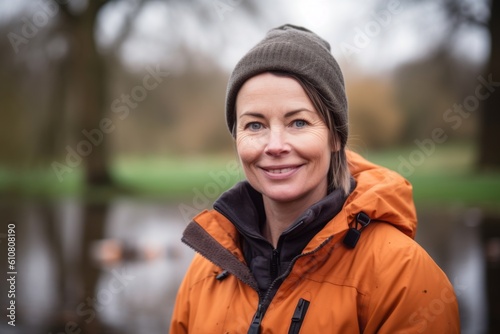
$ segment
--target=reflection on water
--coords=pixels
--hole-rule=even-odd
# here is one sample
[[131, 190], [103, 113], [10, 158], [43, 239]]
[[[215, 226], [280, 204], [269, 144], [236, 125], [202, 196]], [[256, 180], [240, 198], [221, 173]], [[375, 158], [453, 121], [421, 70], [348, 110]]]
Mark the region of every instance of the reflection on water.
[[463, 334], [479, 334], [487, 332], [487, 299], [485, 287], [485, 258], [481, 238], [481, 225], [482, 215], [480, 210], [475, 208], [467, 209], [457, 207], [444, 212], [428, 212], [419, 216], [419, 226], [417, 240], [429, 253], [433, 258], [447, 274], [454, 287], [459, 303], [461, 322], [461, 330]]
[[[94, 256], [96, 264], [102, 271], [94, 293], [87, 294], [82, 291], [81, 272], [85, 273], [88, 268], [78, 268], [82, 237], [82, 205], [75, 201], [64, 201], [55, 206], [57, 229], [63, 241], [62, 247], [65, 277], [58, 282], [59, 269], [48, 241], [46, 223], [42, 211], [45, 207], [38, 204], [28, 204], [19, 209], [22, 213], [16, 220], [18, 231], [18, 294], [16, 299], [18, 304], [16, 329], [3, 322], [0, 326], [0, 333], [78, 333], [81, 324], [93, 323], [98, 316], [105, 328], [113, 328], [107, 333], [167, 333], [176, 292], [194, 252], [180, 242], [180, 238], [186, 222], [182, 221], [175, 205], [124, 200], [118, 200], [110, 204], [104, 238], [115, 241], [123, 247], [119, 257], [99, 253], [102, 243], [95, 243], [88, 249]], [[2, 302], [6, 293], [2, 290]]]
[[[167, 333], [176, 292], [194, 252], [179, 241], [187, 221], [183, 221], [176, 204], [121, 199], [112, 202], [107, 211], [106, 224], [103, 238], [94, 242], [87, 249], [101, 273], [94, 292], [86, 293], [83, 288], [83, 274], [90, 269], [81, 266], [82, 235], [84, 228], [82, 219], [84, 207], [77, 201], [62, 201], [52, 207], [35, 203], [24, 204], [17, 209], [16, 223], [18, 230], [18, 320], [16, 328], [6, 325], [6, 321], [0, 324], [0, 333], [77, 333], [81, 326], [99, 319], [107, 333]], [[487, 329], [487, 298], [485, 290], [485, 263], [480, 233], [481, 211], [475, 210], [457, 209], [436, 212], [428, 210], [419, 214], [419, 227], [417, 239], [447, 274], [454, 286], [459, 298], [463, 333], [485, 333]], [[47, 209], [52, 209], [54, 226], [48, 228]], [[6, 290], [2, 284], [0, 299], [5, 306]], [[58, 239], [61, 247], [54, 246]], [[57, 263], [64, 263], [62, 270]]]
[[464, 213], [460, 223], [456, 224], [454, 231], [450, 241], [451, 251], [454, 255], [450, 262], [449, 269], [450, 277], [456, 277], [454, 284], [459, 301], [460, 309], [463, 321], [462, 333], [467, 334], [486, 333], [487, 327], [487, 298], [485, 289], [486, 273], [486, 268], [484, 252], [481, 243], [480, 223], [482, 218], [479, 210], [475, 209], [470, 209]]

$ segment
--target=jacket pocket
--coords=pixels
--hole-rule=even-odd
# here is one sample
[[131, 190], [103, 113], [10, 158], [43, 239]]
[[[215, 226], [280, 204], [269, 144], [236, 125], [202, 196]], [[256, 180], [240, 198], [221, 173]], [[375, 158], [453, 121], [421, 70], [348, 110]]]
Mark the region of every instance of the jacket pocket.
[[298, 302], [292, 318], [290, 327], [288, 333], [291, 334], [295, 334], [299, 333], [301, 327], [305, 317], [307, 310], [309, 306], [310, 302], [302, 298], [298, 301]]

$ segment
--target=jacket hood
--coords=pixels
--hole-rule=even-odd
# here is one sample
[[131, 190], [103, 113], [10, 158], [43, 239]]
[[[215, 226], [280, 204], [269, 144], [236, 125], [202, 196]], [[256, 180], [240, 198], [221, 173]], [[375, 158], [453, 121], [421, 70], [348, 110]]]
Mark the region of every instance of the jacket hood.
[[[356, 153], [347, 151], [347, 157], [351, 174], [354, 180], [352, 184], [353, 189], [347, 198], [338, 198], [339, 192], [333, 192], [307, 210], [290, 229], [302, 228], [306, 226], [306, 230], [299, 232], [303, 237], [302, 251], [293, 248], [290, 254], [280, 252], [280, 262], [290, 263], [297, 254], [314, 252], [331, 241], [332, 247], [337, 247], [355, 221], [358, 214], [362, 212], [369, 216], [373, 223], [383, 222], [394, 226], [412, 239], [415, 237], [417, 222], [410, 183], [398, 174], [385, 168], [369, 162]], [[272, 246], [261, 236], [244, 227], [246, 223], [254, 225], [262, 218], [263, 212], [257, 208], [262, 206], [261, 195], [250, 187], [240, 183], [224, 194], [214, 205], [215, 210], [205, 211], [196, 216], [184, 232], [182, 241], [220, 267], [225, 269], [256, 290], [260, 289], [248, 266], [244, 264], [245, 258], [237, 226], [254, 248], [272, 251]], [[369, 241], [361, 236], [359, 243]], [[254, 266], [268, 267], [257, 262]], [[238, 216], [245, 219], [238, 223]], [[234, 203], [233, 199], [239, 199]], [[255, 257], [254, 253], [250, 259]], [[305, 236], [309, 234], [311, 238]]]
[[[356, 185], [343, 204], [342, 208], [336, 214], [314, 237], [303, 250], [303, 252], [312, 251], [331, 237], [343, 235], [354, 223], [358, 214], [362, 211], [369, 216], [372, 222], [383, 222], [394, 226], [413, 240], [416, 234], [417, 222], [416, 212], [413, 200], [411, 183], [395, 172], [367, 161], [357, 153], [347, 150], [347, 158], [351, 174], [355, 181]], [[204, 211], [194, 218], [194, 221], [212, 234], [224, 247], [229, 248], [239, 254], [235, 227], [227, 217], [223, 217], [216, 211]], [[238, 212], [244, 211], [244, 216], [253, 217], [253, 220], [258, 220], [263, 213], [245, 205], [238, 205]], [[260, 194], [251, 192], [242, 192], [245, 196], [249, 196], [248, 200], [255, 203], [259, 201]], [[239, 194], [244, 187], [237, 187], [230, 192], [231, 197], [239, 197], [244, 195]], [[319, 212], [308, 210], [315, 218]], [[228, 241], [225, 237], [228, 232], [231, 237]], [[216, 230], [225, 232], [216, 234]], [[306, 212], [306, 217], [310, 216]], [[188, 241], [184, 238], [184, 242]]]
[[[416, 210], [414, 205], [411, 184], [399, 174], [384, 167], [371, 163], [356, 153], [346, 150], [348, 163], [351, 174], [356, 182], [356, 187], [348, 196], [341, 211], [323, 228], [305, 248], [304, 252], [311, 251], [333, 236], [343, 235], [354, 223], [358, 214], [362, 212], [368, 215], [373, 223], [382, 222], [392, 225], [414, 240], [416, 234], [417, 222]], [[363, 242], [362, 235], [359, 242]]]
[[414, 240], [418, 223], [412, 193], [412, 185], [402, 176], [395, 172], [367, 161], [358, 154], [351, 151], [347, 151], [347, 158], [351, 174], [357, 182], [357, 186], [347, 199], [341, 212], [346, 214], [346, 221], [351, 222], [357, 213], [364, 212], [374, 221], [381, 221], [392, 225]]

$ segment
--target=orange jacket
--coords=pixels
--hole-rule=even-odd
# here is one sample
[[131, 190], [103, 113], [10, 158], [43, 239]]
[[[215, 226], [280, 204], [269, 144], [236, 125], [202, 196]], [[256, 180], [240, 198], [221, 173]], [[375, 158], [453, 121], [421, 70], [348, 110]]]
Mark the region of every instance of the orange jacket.
[[[446, 276], [424, 250], [413, 240], [417, 223], [410, 184], [396, 173], [370, 163], [355, 153], [348, 152], [349, 167], [357, 185], [346, 201], [341, 211], [309, 242], [274, 296], [260, 322], [260, 333], [299, 333], [292, 323], [300, 322], [300, 333], [459, 333], [459, 320], [457, 300], [452, 286]], [[213, 210], [200, 213], [186, 229], [200, 232], [204, 238], [196, 252], [213, 255], [208, 259], [197, 253], [179, 289], [169, 333], [247, 333], [259, 306], [259, 297], [250, 271], [227, 275], [222, 271], [234, 261], [245, 262], [240, 246], [238, 233], [233, 224], [218, 212]], [[346, 247], [342, 241], [359, 211], [368, 214], [372, 221], [362, 232], [358, 244], [353, 248]]]

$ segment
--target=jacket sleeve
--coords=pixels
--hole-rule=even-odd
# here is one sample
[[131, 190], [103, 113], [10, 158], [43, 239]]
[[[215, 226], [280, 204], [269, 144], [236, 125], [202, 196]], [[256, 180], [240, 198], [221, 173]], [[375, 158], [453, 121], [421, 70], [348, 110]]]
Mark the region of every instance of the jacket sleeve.
[[364, 333], [460, 333], [460, 325], [457, 299], [453, 287], [444, 273], [425, 251], [422, 247], [415, 242], [396, 244], [386, 244], [383, 251], [377, 267], [368, 309], [368, 315]]

